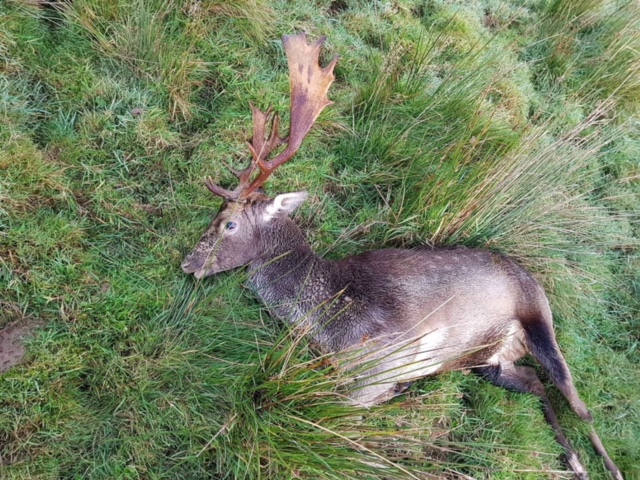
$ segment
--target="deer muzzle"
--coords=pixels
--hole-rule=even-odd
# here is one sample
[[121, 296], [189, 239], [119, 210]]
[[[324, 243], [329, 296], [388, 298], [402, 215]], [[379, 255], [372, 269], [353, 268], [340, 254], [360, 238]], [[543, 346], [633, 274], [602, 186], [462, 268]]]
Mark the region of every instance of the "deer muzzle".
[[205, 276], [204, 262], [198, 261], [199, 260], [188, 255], [181, 264], [182, 271], [187, 274], [191, 274], [193, 273], [195, 277], [199, 279]]
[[217, 273], [221, 271], [216, 259], [209, 259], [208, 257], [199, 255], [189, 254], [183, 261], [181, 264], [181, 268], [185, 274], [193, 274], [196, 279], [201, 279]]

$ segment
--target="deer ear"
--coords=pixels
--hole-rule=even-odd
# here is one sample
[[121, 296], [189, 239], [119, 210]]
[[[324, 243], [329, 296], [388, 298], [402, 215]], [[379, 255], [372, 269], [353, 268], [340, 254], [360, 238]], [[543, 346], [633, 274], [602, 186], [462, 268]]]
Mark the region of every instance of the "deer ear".
[[290, 193], [280, 194], [268, 203], [264, 213], [264, 220], [268, 221], [280, 214], [290, 214], [294, 211], [308, 198], [308, 192], [294, 192]]

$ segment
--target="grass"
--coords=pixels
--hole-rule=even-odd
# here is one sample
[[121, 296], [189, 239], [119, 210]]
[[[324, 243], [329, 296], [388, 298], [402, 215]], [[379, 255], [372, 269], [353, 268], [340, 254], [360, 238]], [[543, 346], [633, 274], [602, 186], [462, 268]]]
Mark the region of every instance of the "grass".
[[[239, 163], [248, 156], [244, 141], [251, 134], [249, 102], [287, 112], [288, 82], [280, 36], [299, 31], [328, 38], [323, 59], [341, 55], [330, 97], [337, 103], [324, 112], [295, 160], [273, 176], [268, 192], [308, 190], [312, 198], [297, 217], [317, 251], [332, 258], [374, 248], [428, 244], [486, 247], [513, 255], [542, 281], [551, 298], [559, 341], [605, 445], [628, 478], [640, 478], [640, 386], [638, 344], [640, 325], [640, 176], [639, 71], [640, 11], [635, 3], [598, 0], [551, 1], [527, 0], [361, 2], [353, 0], [307, 2], [135, 1], [78, 0], [70, 3], [11, 0], [0, 6], [0, 328], [18, 321], [41, 325], [28, 340], [24, 363], [0, 375], [0, 477], [5, 478], [420, 478], [569, 478], [536, 398], [500, 390], [475, 377], [458, 372], [420, 381], [404, 396], [365, 412], [339, 402], [346, 379], [294, 332], [271, 317], [245, 288], [241, 269], [199, 283], [183, 275], [178, 264], [205, 228], [217, 206], [201, 183], [205, 176], [232, 181], [222, 162]], [[601, 460], [593, 454], [586, 430], [553, 388], [549, 389], [561, 423], [594, 479], [608, 478]]]

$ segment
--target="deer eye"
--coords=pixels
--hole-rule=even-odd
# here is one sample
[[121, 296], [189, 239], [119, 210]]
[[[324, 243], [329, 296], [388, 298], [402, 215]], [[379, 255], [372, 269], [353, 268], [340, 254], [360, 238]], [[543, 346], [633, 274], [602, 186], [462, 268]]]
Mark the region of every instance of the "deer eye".
[[234, 222], [230, 221], [231, 222], [227, 222], [226, 226], [226, 230], [234, 230], [237, 226], [238, 225]]

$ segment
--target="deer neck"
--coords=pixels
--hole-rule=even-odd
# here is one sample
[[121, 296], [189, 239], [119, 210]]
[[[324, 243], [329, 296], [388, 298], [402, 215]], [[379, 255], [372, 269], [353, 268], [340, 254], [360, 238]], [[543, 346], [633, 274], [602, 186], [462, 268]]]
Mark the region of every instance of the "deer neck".
[[274, 315], [296, 324], [303, 320], [312, 321], [312, 312], [317, 305], [322, 302], [328, 293], [317, 286], [329, 284], [326, 278], [330, 269], [329, 262], [317, 256], [313, 251], [298, 226], [287, 217], [277, 220], [260, 234], [263, 254], [249, 264], [249, 284]]

